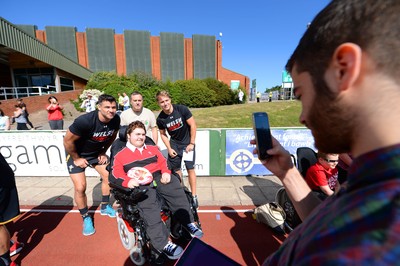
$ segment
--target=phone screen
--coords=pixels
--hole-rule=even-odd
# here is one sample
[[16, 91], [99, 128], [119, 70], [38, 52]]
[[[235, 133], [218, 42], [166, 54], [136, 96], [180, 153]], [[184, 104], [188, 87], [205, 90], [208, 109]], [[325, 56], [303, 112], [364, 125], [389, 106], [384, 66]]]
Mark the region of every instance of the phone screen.
[[256, 140], [258, 153], [258, 156], [260, 160], [266, 160], [269, 155], [265, 152], [268, 150], [272, 148], [272, 140], [270, 130], [269, 121], [267, 113], [263, 112], [257, 112], [253, 113], [253, 122], [254, 132]]

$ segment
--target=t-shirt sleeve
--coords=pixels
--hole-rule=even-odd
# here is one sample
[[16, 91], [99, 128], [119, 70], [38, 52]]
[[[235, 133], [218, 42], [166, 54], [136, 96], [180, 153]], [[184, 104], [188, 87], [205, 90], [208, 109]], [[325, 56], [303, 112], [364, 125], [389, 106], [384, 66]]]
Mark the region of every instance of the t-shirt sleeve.
[[157, 126], [156, 120], [155, 116], [151, 110], [147, 110], [149, 111], [150, 123], [150, 128], [153, 128]]
[[[306, 181], [310, 186], [312, 188], [315, 187], [325, 186], [328, 185], [328, 184], [325, 173], [317, 168], [315, 167], [310, 167], [306, 175]], [[315, 186], [312, 186], [310, 185], [314, 185]]]
[[180, 105], [180, 111], [182, 115], [185, 119], [186, 120], [190, 119], [192, 116], [192, 114], [188, 107], [183, 105]]
[[90, 131], [90, 125], [89, 121], [91, 120], [90, 118], [84, 115], [82, 115], [74, 120], [74, 122], [70, 125], [69, 129], [72, 133], [76, 135], [81, 136], [85, 135], [86, 132]]
[[159, 118], [157, 118], [156, 122], [157, 126], [160, 130], [164, 130], [165, 128], [163, 121]]

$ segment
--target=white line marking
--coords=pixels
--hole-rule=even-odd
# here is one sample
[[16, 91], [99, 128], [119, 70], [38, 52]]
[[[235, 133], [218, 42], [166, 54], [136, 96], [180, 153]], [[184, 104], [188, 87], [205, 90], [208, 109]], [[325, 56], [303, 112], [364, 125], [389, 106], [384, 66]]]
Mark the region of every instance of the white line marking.
[[[21, 212], [26, 212], [45, 213], [79, 213], [79, 210], [73, 210], [53, 209], [36, 209], [32, 208], [34, 209], [20, 209]], [[251, 209], [240, 209], [236, 210], [199, 210], [196, 212], [201, 213], [238, 213], [253, 212], [253, 210]], [[100, 210], [92, 211], [94, 210], [89, 210], [90, 213], [100, 213]]]

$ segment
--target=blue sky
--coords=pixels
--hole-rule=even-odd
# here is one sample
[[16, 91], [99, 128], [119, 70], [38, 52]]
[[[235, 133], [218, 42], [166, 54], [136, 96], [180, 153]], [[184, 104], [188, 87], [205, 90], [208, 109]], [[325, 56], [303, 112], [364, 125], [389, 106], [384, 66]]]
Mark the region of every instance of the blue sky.
[[185, 0], [128, 0], [116, 0], [112, 1], [98, 0], [85, 0], [51, 1], [47, 0], [31, 1], [20, 1], [4, 0], [0, 10], [0, 16], [15, 24], [36, 25], [40, 30], [44, 30], [46, 26], [75, 26], [79, 32], [84, 32], [86, 28], [109, 28], [114, 29], [116, 33], [121, 33], [125, 30], [149, 30], [152, 36], [159, 36], [160, 32], [171, 32], [182, 33], [189, 38], [194, 34], [214, 35], [217, 39], [221, 39], [223, 46], [223, 67], [257, 80], [257, 89], [261, 91], [282, 83], [282, 71], [287, 61], [305, 30], [307, 25], [322, 8], [328, 4], [329, 0], [250, 0], [246, 1], [232, 0], [199, 0], [195, 1]]

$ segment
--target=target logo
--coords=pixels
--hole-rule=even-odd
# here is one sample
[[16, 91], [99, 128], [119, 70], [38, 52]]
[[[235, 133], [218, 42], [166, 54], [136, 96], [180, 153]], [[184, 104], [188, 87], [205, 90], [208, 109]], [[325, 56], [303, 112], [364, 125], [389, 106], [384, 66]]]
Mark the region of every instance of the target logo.
[[240, 149], [235, 151], [231, 154], [229, 163], [231, 168], [236, 172], [239, 173], [243, 173], [249, 171], [253, 166], [253, 154], [249, 151], [244, 149]]

